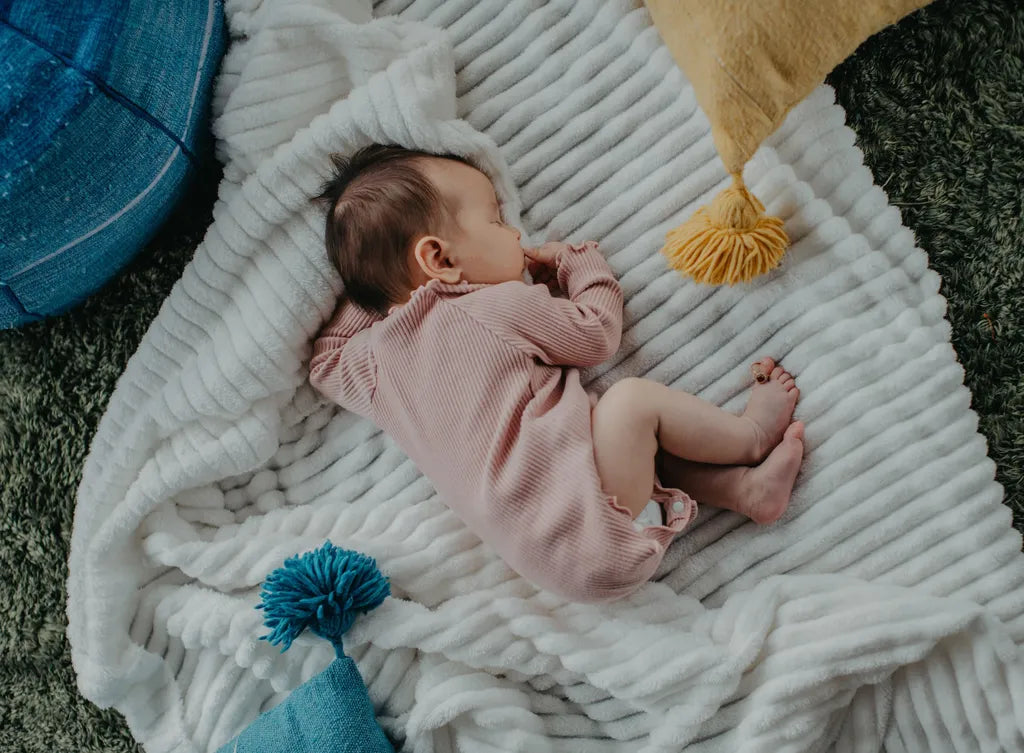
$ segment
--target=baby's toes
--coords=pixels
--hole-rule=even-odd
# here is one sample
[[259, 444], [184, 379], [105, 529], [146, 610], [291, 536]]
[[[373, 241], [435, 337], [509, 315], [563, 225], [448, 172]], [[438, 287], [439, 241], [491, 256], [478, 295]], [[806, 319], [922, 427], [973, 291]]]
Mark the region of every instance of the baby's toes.
[[780, 366], [776, 366], [771, 372], [770, 377], [772, 380], [779, 381], [784, 377], [782, 376], [788, 375], [786, 371]]

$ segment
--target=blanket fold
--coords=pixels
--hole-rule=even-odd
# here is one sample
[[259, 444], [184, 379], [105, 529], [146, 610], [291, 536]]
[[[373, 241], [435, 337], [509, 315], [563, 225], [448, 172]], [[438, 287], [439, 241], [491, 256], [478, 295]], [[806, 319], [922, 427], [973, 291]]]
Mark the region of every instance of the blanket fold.
[[[148, 753], [212, 751], [334, 658], [322, 641], [300, 637], [285, 655], [259, 639], [258, 585], [289, 556], [331, 542], [372, 556], [391, 583], [392, 596], [345, 635], [384, 730], [406, 751], [747, 751], [1024, 749], [1024, 682], [1019, 645], [1024, 637], [1024, 572], [1020, 549], [952, 348], [937, 277], [866, 168], [827, 86], [797, 106], [747, 167], [746, 182], [785, 223], [793, 245], [781, 268], [749, 285], [711, 289], [680, 279], [657, 253], [664, 234], [729, 180], [715, 157], [708, 125], [639, 2], [512, 2], [228, 0], [232, 44], [216, 87], [214, 133], [225, 170], [212, 224], [117, 384], [83, 470], [69, 560], [68, 634], [81, 692], [99, 705], [118, 708]], [[331, 313], [342, 286], [323, 253], [323, 211], [310, 203], [331, 168], [328, 156], [378, 141], [468, 156], [494, 180], [505, 215], [531, 239], [598, 240], [626, 293], [623, 345], [612, 360], [583, 374], [596, 391], [627, 375], [645, 375], [738, 412], [748, 396], [746, 365], [769, 354], [795, 373], [803, 395], [796, 416], [807, 424], [807, 455], [789, 512], [767, 529], [710, 508], [669, 550], [654, 581], [624, 600], [602, 605], [570, 604], [522, 580], [460, 523], [406, 456], [371, 424], [321, 401], [306, 381], [312, 337]]]

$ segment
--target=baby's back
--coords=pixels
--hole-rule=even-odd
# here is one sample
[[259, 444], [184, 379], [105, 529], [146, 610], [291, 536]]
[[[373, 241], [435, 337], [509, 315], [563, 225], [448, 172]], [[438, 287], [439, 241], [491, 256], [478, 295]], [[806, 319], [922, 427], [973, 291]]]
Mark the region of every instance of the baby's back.
[[[468, 313], [466, 306], [486, 306], [495, 285], [449, 285], [436, 282], [419, 289], [410, 301], [379, 324], [373, 350], [377, 365], [377, 385], [373, 403], [376, 422], [393, 437], [443, 493], [464, 492], [467, 483], [494, 474], [493, 466], [506, 463], [516, 442], [524, 411], [533, 397], [532, 385], [537, 367], [549, 369], [550, 376], [560, 380], [562, 370], [537, 364], [524, 352], [507, 343]], [[526, 287], [524, 283], [502, 283]]]
[[516, 571], [538, 584], [576, 600], [604, 600], [621, 597], [652, 575], [663, 553], [665, 544], [638, 534], [627, 514], [609, 504], [596, 470], [591, 431], [592, 398], [582, 387], [578, 366], [598, 365], [616, 351], [621, 335], [622, 291], [594, 243], [568, 249], [559, 262], [559, 283], [570, 299], [554, 298], [546, 287], [515, 281], [496, 284], [447, 284], [432, 280], [386, 318], [371, 323], [370, 315], [340, 310], [315, 344], [309, 379], [318, 390], [341, 405], [373, 420], [398, 443], [437, 488], [445, 503]]

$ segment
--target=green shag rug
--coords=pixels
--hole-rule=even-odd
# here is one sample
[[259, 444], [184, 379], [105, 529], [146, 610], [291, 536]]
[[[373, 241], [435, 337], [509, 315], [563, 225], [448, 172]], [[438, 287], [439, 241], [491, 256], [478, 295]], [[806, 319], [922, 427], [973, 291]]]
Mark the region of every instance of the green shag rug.
[[[829, 77], [878, 183], [883, 186], [942, 278], [955, 347], [974, 398], [973, 404], [1018, 528], [1024, 530], [1024, 206], [1024, 4], [1017, 0], [978, 0], [969, 4], [941, 0], [872, 38]], [[90, 441], [118, 377], [209, 225], [221, 169], [207, 152], [205, 165], [171, 218], [135, 262], [88, 302], [60, 317], [19, 330], [0, 332], [0, 603], [0, 751], [140, 751], [117, 712], [99, 709], [78, 695], [65, 634], [65, 578], [76, 490]]]

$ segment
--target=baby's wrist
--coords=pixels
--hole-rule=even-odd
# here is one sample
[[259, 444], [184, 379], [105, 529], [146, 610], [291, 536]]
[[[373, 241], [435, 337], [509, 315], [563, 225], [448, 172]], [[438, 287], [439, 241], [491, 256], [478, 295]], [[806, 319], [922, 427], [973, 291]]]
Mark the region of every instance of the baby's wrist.
[[577, 244], [571, 243], [567, 243], [563, 244], [563, 248], [559, 251], [556, 257], [556, 261], [560, 264], [563, 258], [566, 253], [579, 254], [583, 253], [589, 250], [597, 248], [597, 243], [593, 241], [586, 241]]

